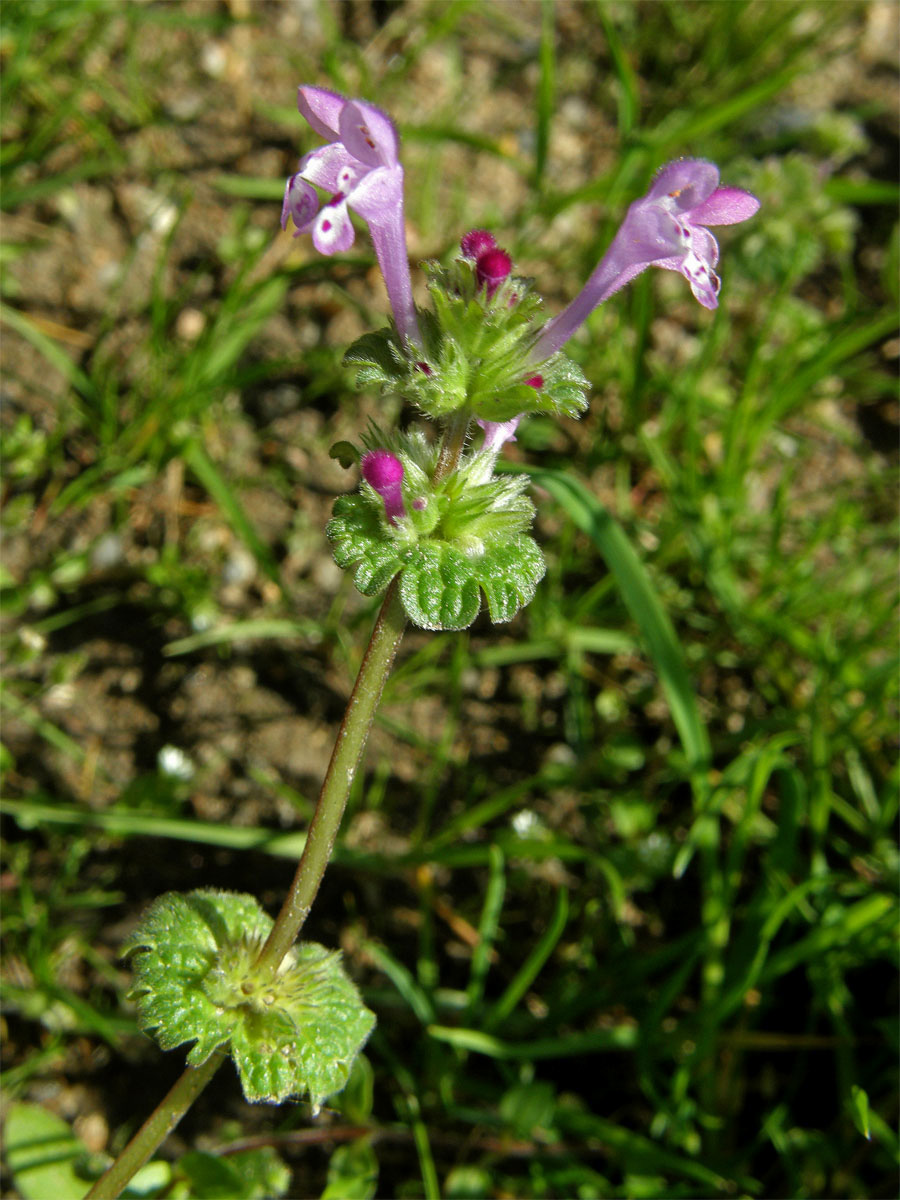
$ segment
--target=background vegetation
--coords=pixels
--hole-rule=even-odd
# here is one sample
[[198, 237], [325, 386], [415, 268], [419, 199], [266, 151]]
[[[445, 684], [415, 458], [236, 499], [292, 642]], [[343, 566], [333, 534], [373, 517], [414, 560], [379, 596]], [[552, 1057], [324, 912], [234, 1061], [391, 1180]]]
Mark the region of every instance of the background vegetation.
[[[338, 946], [380, 1022], [351, 1090], [313, 1124], [306, 1106], [247, 1107], [231, 1068], [222, 1071], [169, 1143], [143, 1194], [435, 1197], [884, 1196], [896, 1195], [896, 366], [896, 7], [889, 3], [420, 3], [5, 1], [0, 38], [3, 92], [4, 812], [6, 1195], [57, 1196], [79, 1195], [85, 1153], [116, 1152], [183, 1067], [137, 1033], [118, 946], [149, 900], [169, 888], [228, 886], [278, 908], [374, 612], [332, 565], [322, 531], [334, 494], [355, 485], [327, 448], [396, 410], [353, 389], [341, 348], [384, 316], [385, 300], [366, 238], [332, 261], [277, 230], [282, 180], [316, 140], [293, 108], [297, 83], [313, 82], [372, 99], [396, 117], [404, 138], [412, 258], [449, 256], [467, 228], [490, 227], [557, 311], [587, 276], [628, 205], [662, 163], [683, 153], [708, 157], [764, 202], [755, 220], [723, 235], [723, 302], [714, 316], [697, 307], [680, 277], [652, 271], [598, 312], [569, 348], [595, 386], [591, 412], [579, 423], [530, 420], [512, 451], [518, 466], [563, 469], [577, 484], [535, 491], [549, 572], [535, 602], [507, 628], [480, 619], [469, 635], [409, 634], [345, 822], [344, 838], [306, 931]], [[59, 1117], [75, 1131], [48, 1163], [20, 1143], [60, 1134]], [[651, 635], [665, 609], [687, 662]]]

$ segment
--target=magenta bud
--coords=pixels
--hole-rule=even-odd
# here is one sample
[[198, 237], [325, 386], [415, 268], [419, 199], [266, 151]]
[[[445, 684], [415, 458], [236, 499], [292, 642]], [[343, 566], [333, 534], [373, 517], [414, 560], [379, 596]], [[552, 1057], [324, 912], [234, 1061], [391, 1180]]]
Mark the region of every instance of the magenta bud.
[[530, 386], [538, 390], [542, 388], [544, 383], [543, 376], [539, 373], [530, 377], [524, 381], [527, 386]]
[[463, 256], [467, 258], [476, 259], [484, 252], [495, 247], [496, 243], [495, 238], [488, 232], [484, 230], [472, 230], [461, 239], [460, 246]]
[[432, 369], [429, 364], [423, 361], [416, 362], [416, 367], [422, 371], [426, 376], [430, 376], [433, 374]]
[[363, 455], [361, 462], [362, 474], [367, 483], [380, 495], [385, 505], [385, 510], [388, 521], [392, 524], [397, 524], [397, 518], [406, 516], [401, 487], [405, 469], [399, 459], [385, 450], [374, 450]]
[[427, 497], [418, 497], [412, 501], [412, 508], [417, 511], [423, 511], [427, 506]]
[[479, 285], [486, 287], [489, 300], [493, 296], [497, 289], [508, 277], [512, 269], [512, 260], [506, 252], [498, 247], [494, 247], [481, 253], [476, 261], [476, 278]]

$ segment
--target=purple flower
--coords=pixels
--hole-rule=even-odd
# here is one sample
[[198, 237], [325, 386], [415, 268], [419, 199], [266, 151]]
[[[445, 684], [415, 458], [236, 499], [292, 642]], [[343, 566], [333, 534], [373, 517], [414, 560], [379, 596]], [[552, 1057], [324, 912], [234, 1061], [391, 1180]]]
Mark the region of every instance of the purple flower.
[[[355, 237], [347, 206], [357, 212], [368, 224], [400, 336], [421, 344], [413, 300], [405, 237], [403, 209], [403, 169], [398, 160], [399, 139], [392, 121], [376, 107], [361, 100], [350, 100], [321, 87], [301, 86], [298, 91], [298, 109], [315, 131], [327, 139], [329, 143], [310, 152], [300, 161], [297, 172], [287, 180], [281, 222], [285, 229], [289, 215], [297, 228], [294, 236], [311, 231], [315, 249], [327, 255], [348, 250]], [[332, 194], [321, 210], [318, 196], [311, 183]]]
[[760, 206], [757, 198], [739, 188], [719, 187], [719, 170], [713, 163], [697, 159], [680, 159], [662, 168], [647, 195], [633, 203], [607, 252], [576, 299], [544, 327], [531, 353], [534, 362], [545, 360], [568, 340], [593, 309], [651, 265], [680, 272], [688, 279], [695, 298], [706, 308], [717, 308], [720, 281], [714, 270], [718, 257], [718, 243], [706, 226], [739, 223], [754, 215]]
[[402, 492], [402, 481], [404, 477], [404, 468], [399, 459], [386, 450], [379, 449], [367, 453], [362, 457], [361, 464], [363, 478], [381, 497], [384, 502], [386, 516], [390, 524], [397, 525], [397, 518], [406, 517], [406, 512]]
[[516, 441], [515, 432], [524, 414], [521, 414], [505, 422], [491, 422], [478, 419], [477, 423], [484, 432], [484, 441], [480, 451], [490, 451], [496, 456], [507, 441]]

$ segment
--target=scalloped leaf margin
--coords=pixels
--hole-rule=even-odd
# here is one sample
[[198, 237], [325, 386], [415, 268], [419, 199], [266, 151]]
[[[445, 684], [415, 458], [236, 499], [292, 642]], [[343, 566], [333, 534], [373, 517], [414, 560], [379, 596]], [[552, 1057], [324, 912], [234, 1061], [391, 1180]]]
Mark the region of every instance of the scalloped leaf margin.
[[251, 1102], [280, 1102], [307, 1094], [314, 1108], [345, 1085], [355, 1058], [374, 1027], [375, 1018], [342, 968], [340, 954], [313, 943], [298, 943], [285, 958], [274, 978], [254, 976], [254, 965], [273, 923], [252, 895], [203, 888], [189, 893], [168, 893], [155, 900], [127, 941], [122, 952], [132, 958], [135, 975], [131, 996], [137, 1003], [139, 1024], [166, 1050], [193, 1041], [187, 1060], [190, 1065], [201, 1065], [216, 1048], [228, 1045], [238, 1071], [245, 1096]]

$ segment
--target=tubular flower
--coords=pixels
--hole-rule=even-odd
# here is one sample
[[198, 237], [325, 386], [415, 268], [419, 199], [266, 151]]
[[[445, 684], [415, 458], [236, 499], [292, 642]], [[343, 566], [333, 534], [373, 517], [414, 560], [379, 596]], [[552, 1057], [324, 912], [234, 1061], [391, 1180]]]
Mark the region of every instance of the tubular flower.
[[523, 415], [519, 415], [505, 422], [490, 422], [479, 419], [476, 423], [482, 428], [484, 435], [482, 450], [497, 453], [507, 441], [516, 441], [515, 433]]
[[680, 272], [689, 281], [694, 296], [705, 308], [717, 308], [720, 281], [714, 269], [718, 260], [718, 243], [706, 226], [740, 223], [754, 215], [760, 206], [757, 198], [738, 188], [719, 187], [719, 169], [712, 163], [697, 159], [680, 159], [662, 168], [646, 196], [631, 205], [625, 219], [608, 250], [575, 300], [543, 328], [530, 356], [535, 362], [544, 360], [568, 341], [594, 308], [651, 265]]
[[361, 467], [363, 478], [381, 497], [385, 506], [385, 514], [390, 524], [396, 525], [398, 518], [407, 516], [402, 494], [402, 481], [404, 477], [404, 468], [399, 459], [386, 450], [373, 450], [362, 456]]
[[517, 441], [515, 434], [518, 426], [525, 414], [520, 414], [505, 422], [495, 422], [479, 419], [475, 422], [483, 431], [483, 442], [479, 452], [477, 465], [470, 469], [469, 479], [472, 484], [485, 484], [491, 479], [496, 462], [503, 447], [508, 442]]
[[[403, 207], [403, 169], [398, 160], [399, 139], [394, 125], [382, 111], [364, 101], [347, 99], [326, 89], [302, 85], [298, 91], [298, 109], [314, 130], [329, 143], [310, 152], [300, 162], [297, 171], [286, 183], [281, 222], [284, 229], [290, 216], [298, 234], [310, 232], [317, 251], [327, 255], [348, 250], [356, 236], [347, 209], [352, 208], [367, 222], [400, 336], [421, 345], [413, 298], [405, 238]], [[332, 194], [321, 208], [313, 184]]]

